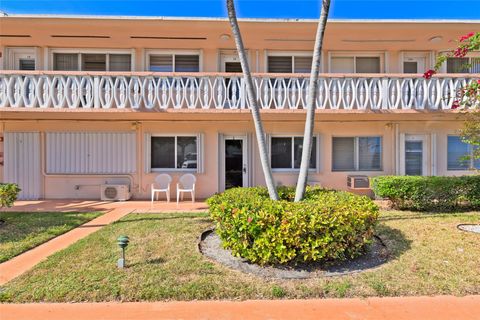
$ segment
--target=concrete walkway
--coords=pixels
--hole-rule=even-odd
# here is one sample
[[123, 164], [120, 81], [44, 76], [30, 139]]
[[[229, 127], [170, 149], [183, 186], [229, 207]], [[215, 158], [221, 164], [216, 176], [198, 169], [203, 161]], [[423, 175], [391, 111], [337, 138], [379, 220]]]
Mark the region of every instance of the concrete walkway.
[[0, 305], [1, 320], [47, 320], [69, 320], [92, 319], [113, 320], [182, 319], [186, 320], [190, 319], [255, 320], [265, 319], [348, 320], [480, 320], [480, 296], [472, 296], [459, 298], [448, 296], [433, 297], [378, 298], [364, 299], [345, 299], [299, 300], [251, 301], [238, 302], [224, 301], [180, 302], [126, 303], [45, 304], [4, 304]]
[[202, 202], [193, 203], [189, 202], [184, 202], [177, 206], [175, 203], [156, 202], [153, 207], [146, 201], [110, 202], [64, 200], [52, 201], [20, 201], [16, 202], [14, 207], [8, 209], [8, 211], [39, 212], [51, 212], [55, 211], [68, 212], [82, 212], [101, 211], [107, 213], [82, 225], [68, 232], [38, 246], [20, 255], [0, 264], [0, 285], [4, 284], [27, 271], [40, 262], [56, 252], [65, 248], [105, 226], [120, 219], [132, 211], [155, 213], [178, 211], [206, 211], [206, 205]]

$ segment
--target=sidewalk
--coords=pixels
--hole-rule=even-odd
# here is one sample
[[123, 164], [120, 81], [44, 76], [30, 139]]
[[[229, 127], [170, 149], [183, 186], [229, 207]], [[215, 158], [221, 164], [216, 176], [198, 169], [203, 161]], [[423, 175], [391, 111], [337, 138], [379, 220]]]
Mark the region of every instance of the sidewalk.
[[221, 301], [178, 302], [127, 303], [43, 304], [0, 304], [1, 320], [44, 320], [69, 320], [92, 319], [112, 320], [187, 319], [258, 320], [262, 319], [349, 320], [480, 320], [480, 296], [472, 296], [459, 298], [450, 296], [433, 297], [376, 298], [364, 299], [345, 299], [248, 301], [241, 302]]
[[69, 212], [76, 211], [80, 212], [95, 211], [103, 211], [107, 213], [82, 225], [64, 234], [50, 240], [20, 255], [0, 264], [0, 285], [4, 284], [27, 271], [52, 254], [65, 248], [105, 226], [120, 219], [133, 211], [145, 213], [145, 212], [156, 213], [178, 211], [206, 211], [206, 205], [202, 202], [193, 203], [189, 202], [182, 203], [178, 206], [174, 203], [156, 202], [152, 209], [150, 202], [144, 201], [110, 202], [67, 200], [46, 200], [42, 201], [17, 201], [13, 207], [5, 211], [44, 212], [60, 211], [63, 212]]

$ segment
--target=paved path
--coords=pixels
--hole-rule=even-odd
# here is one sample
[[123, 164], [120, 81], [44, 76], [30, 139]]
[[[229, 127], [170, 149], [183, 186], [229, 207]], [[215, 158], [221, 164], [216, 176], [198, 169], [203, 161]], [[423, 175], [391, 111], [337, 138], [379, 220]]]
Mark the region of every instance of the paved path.
[[480, 320], [480, 296], [472, 296], [460, 298], [448, 296], [433, 297], [378, 298], [364, 299], [343, 299], [254, 301], [235, 302], [227, 301], [128, 303], [110, 303], [60, 304], [25, 304], [21, 305], [9, 304], [0, 305], [1, 320], [44, 320], [74, 320], [87, 319], [118, 320], [181, 319], [185, 320], [194, 319], [251, 320], [270, 319], [319, 320], [323, 319], [334, 320]]
[[161, 212], [184, 211], [204, 211], [206, 208], [205, 204], [201, 202], [194, 203], [188, 202], [182, 203], [178, 206], [174, 203], [156, 202], [152, 209], [150, 202], [144, 201], [112, 202], [54, 200], [50, 201], [22, 201], [16, 202], [14, 207], [8, 209], [8, 211], [43, 212], [60, 211], [64, 212], [71, 211], [87, 212], [88, 211], [105, 211], [105, 214], [82, 225], [72, 230], [5, 262], [0, 264], [0, 285], [4, 284], [27, 271], [40, 262], [56, 252], [65, 248], [88, 235], [134, 211], [139, 212], [148, 212], [152, 213]]

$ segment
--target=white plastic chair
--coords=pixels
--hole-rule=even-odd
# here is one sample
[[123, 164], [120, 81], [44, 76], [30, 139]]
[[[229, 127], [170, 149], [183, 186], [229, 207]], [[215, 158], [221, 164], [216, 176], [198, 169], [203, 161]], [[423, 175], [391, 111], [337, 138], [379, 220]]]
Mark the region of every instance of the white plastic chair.
[[166, 174], [160, 174], [155, 178], [155, 182], [151, 184], [151, 202], [153, 206], [153, 204], [154, 198], [156, 194], [156, 198], [158, 201], [158, 193], [163, 192], [167, 193], [166, 194], [167, 202], [170, 202], [170, 185], [172, 181], [172, 177], [170, 175]]
[[177, 185], [177, 205], [178, 205], [180, 198], [180, 194], [182, 199], [183, 201], [183, 194], [185, 193], [189, 193], [191, 194], [192, 202], [195, 202], [195, 189], [196, 177], [192, 174], [188, 173], [190, 174], [185, 174], [180, 177], [178, 182]]

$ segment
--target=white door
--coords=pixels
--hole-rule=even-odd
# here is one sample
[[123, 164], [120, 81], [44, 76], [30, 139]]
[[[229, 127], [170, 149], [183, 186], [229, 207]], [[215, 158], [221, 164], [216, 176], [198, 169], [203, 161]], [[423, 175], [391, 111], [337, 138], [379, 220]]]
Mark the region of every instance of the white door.
[[223, 153], [222, 157], [223, 163], [221, 167], [223, 178], [223, 190], [236, 187], [244, 187], [248, 186], [248, 165], [247, 161], [248, 157], [247, 152], [247, 136], [224, 136], [223, 142]]
[[424, 57], [404, 56], [403, 67], [403, 73], [414, 74], [421, 73], [425, 72], [426, 62], [426, 58]]
[[222, 53], [221, 56], [221, 70], [222, 72], [233, 73], [241, 73], [242, 71], [241, 64], [239, 58], [237, 54], [226, 54]]
[[16, 54], [14, 55], [15, 63], [15, 69], [18, 70], [23, 70], [32, 71], [36, 69], [36, 64], [34, 54], [33, 56], [29, 54]]
[[402, 175], [408, 175], [421, 176], [428, 175], [428, 168], [427, 139], [425, 135], [405, 135], [402, 144], [401, 156], [402, 158]]

